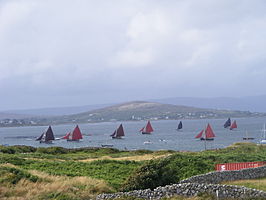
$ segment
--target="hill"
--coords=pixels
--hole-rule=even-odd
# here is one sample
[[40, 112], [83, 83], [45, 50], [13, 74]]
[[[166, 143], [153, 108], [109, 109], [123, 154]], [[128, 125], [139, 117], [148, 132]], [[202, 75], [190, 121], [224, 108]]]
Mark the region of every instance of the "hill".
[[[200, 108], [213, 109], [238, 110], [244, 111], [259, 112], [266, 112], [266, 105], [265, 103], [266, 99], [266, 95], [262, 95], [260, 96], [236, 97], [209, 97], [211, 98], [205, 97], [177, 97], [157, 99], [148, 100], [146, 101], [156, 102], [164, 104], [182, 105], [187, 106]], [[49, 116], [70, 115], [85, 112], [91, 111], [97, 109], [104, 108], [108, 106], [115, 105], [115, 103], [110, 103], [108, 104], [96, 104], [79, 106], [59, 107], [55, 107], [41, 108], [31, 109], [11, 110], [1, 111], [0, 118], [11, 118], [9, 114], [17, 114], [31, 116], [45, 116], [45, 117]]]
[[211, 109], [206, 109], [184, 106], [158, 103], [141, 101], [134, 101], [107, 107], [77, 114], [72, 115], [68, 115], [56, 117], [44, 118], [37, 119], [37, 124], [47, 124], [76, 123], [96, 122], [113, 121], [128, 121], [149, 120], [188, 119], [220, 118], [235, 117], [245, 117], [266, 116], [266, 114], [262, 113], [253, 113], [246, 111], [217, 110]]
[[244, 110], [254, 112], [266, 112], [266, 105], [265, 103], [266, 99], [266, 95], [260, 95], [262, 96], [257, 96], [235, 97], [214, 97], [210, 98], [196, 97], [179, 97], [167, 98], [151, 100], [155, 102], [164, 103], [178, 105], [184, 105], [198, 107], [202, 108], [217, 109], [221, 109], [240, 110]]

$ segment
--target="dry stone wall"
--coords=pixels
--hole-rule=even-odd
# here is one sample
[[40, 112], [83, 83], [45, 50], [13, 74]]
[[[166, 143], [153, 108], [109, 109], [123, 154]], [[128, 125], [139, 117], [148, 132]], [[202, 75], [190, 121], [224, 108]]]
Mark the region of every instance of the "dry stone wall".
[[242, 180], [249, 179], [254, 179], [264, 177], [266, 177], [266, 166], [262, 166], [264, 167], [252, 168], [245, 169], [234, 171], [216, 171], [201, 175], [194, 176], [190, 178], [181, 181], [178, 183], [194, 183], [213, 184], [217, 184], [226, 181]]
[[205, 174], [196, 176], [180, 181], [179, 184], [168, 185], [163, 187], [158, 187], [153, 190], [148, 189], [144, 190], [136, 190], [128, 192], [122, 192], [110, 194], [101, 194], [97, 196], [97, 200], [108, 199], [121, 198], [119, 197], [129, 196], [146, 199], [160, 199], [164, 197], [169, 197], [177, 195], [188, 196], [195, 196], [200, 194], [205, 193], [217, 196], [219, 198], [224, 198], [247, 199], [255, 198], [262, 199], [266, 199], [266, 192], [254, 189], [239, 186], [227, 185], [223, 185], [217, 184], [224, 181], [228, 181], [261, 178], [266, 177], [266, 166], [261, 167], [245, 169], [237, 171], [212, 172]]

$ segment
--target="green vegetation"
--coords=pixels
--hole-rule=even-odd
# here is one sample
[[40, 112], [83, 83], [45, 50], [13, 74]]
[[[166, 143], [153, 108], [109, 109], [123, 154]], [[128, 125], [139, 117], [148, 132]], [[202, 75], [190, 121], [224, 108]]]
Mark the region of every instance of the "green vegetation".
[[178, 119], [182, 119], [223, 118], [230, 116], [234, 118], [239, 117], [261, 117], [266, 115], [263, 113], [244, 111], [240, 111], [220, 110], [199, 108], [184, 106], [158, 103], [141, 101], [136, 101], [134, 102], [129, 102], [115, 105], [87, 112], [69, 115], [40, 118], [9, 119], [0, 121], [0, 127], [17, 126], [32, 126], [41, 125], [62, 124], [66, 124], [73, 123], [73, 119], [77, 123], [97, 122], [110, 121], [133, 121], [146, 120], [156, 118], [160, 120], [170, 119], [174, 120]]
[[[7, 199], [21, 197], [21, 199], [34, 199], [33, 197], [37, 195], [39, 199], [87, 199], [96, 194], [103, 192], [126, 191], [136, 189], [153, 188], [167, 184], [176, 183], [181, 180], [195, 175], [213, 171], [215, 163], [258, 161], [266, 161], [266, 146], [244, 143], [239, 143], [225, 149], [211, 150], [200, 152], [149, 151], [145, 150], [131, 151], [120, 151], [116, 149], [108, 148], [95, 148], [65, 149], [60, 147], [38, 148], [23, 146], [4, 147], [0, 145], [0, 191], [3, 191], [0, 196]], [[27, 192], [26, 188], [35, 187], [33, 184], [37, 184], [39, 188], [33, 191]], [[175, 197], [174, 199], [183, 199], [183, 197]], [[200, 199], [200, 196], [195, 199]]]
[[38, 177], [31, 174], [23, 170], [12, 167], [6, 166], [0, 166], [0, 173], [1, 175], [0, 180], [0, 184], [14, 184], [18, 183], [21, 179], [25, 179], [31, 181], [31, 182], [35, 182], [40, 179]]
[[233, 185], [237, 185], [244, 186], [250, 188], [266, 191], [266, 178], [260, 178], [262, 179], [246, 180], [241, 180], [237, 181], [225, 182], [223, 184]]
[[27, 162], [27, 164], [21, 166], [22, 168], [27, 169], [31, 169], [43, 171], [52, 175], [64, 175], [73, 177], [80, 176], [86, 176], [98, 179], [102, 179], [109, 183], [113, 188], [118, 189], [121, 185], [132, 172], [136, 168], [142, 164], [140, 162], [128, 161], [101, 160], [97, 161], [89, 162], [74, 162], [64, 161], [66, 162], [59, 161], [45, 162], [41, 161], [37, 161]]
[[217, 150], [211, 150], [202, 152], [190, 153], [177, 153], [170, 156], [164, 159], [160, 160], [152, 160], [145, 163], [139, 168], [127, 179], [126, 183], [122, 186], [122, 190], [126, 191], [138, 189], [155, 188], [159, 186], [175, 183], [192, 176], [209, 172], [214, 170], [214, 166], [218, 163], [239, 162], [264, 161], [266, 160], [266, 146], [258, 146], [254, 144], [245, 144], [239, 143], [225, 149]]

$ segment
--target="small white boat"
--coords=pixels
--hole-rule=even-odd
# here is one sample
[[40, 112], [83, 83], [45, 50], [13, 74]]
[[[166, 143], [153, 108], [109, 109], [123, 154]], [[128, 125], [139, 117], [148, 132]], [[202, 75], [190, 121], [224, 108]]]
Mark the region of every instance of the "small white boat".
[[266, 144], [266, 134], [265, 123], [262, 130], [262, 135], [261, 139], [259, 143], [262, 144]]
[[105, 147], [113, 147], [113, 144], [103, 144], [100, 146]]
[[146, 145], [147, 144], [152, 144], [152, 142], [150, 141], [146, 141], [142, 143]]

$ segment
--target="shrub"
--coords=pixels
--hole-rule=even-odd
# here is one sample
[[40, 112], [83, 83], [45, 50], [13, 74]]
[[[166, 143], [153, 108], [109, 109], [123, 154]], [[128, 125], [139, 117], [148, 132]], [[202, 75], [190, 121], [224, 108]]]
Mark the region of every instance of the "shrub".
[[21, 179], [26, 179], [32, 182], [36, 182], [39, 178], [38, 177], [31, 174], [23, 170], [12, 167], [1, 166], [0, 169], [0, 175], [1, 173], [0, 182], [2, 184], [14, 184], [18, 183]]
[[178, 172], [173, 168], [172, 169], [169, 165], [170, 161], [169, 159], [162, 159], [158, 160], [152, 160], [145, 164], [139, 168], [127, 179], [126, 183], [122, 186], [121, 190], [124, 191], [128, 191], [138, 189], [144, 189], [149, 188], [153, 189], [158, 186], [176, 182], [179, 178]]
[[0, 152], [9, 154], [22, 153], [31, 153], [36, 151], [36, 148], [29, 146], [19, 145], [15, 145], [17, 146], [0, 146]]
[[47, 148], [41, 147], [37, 149], [37, 153], [52, 154], [63, 154], [68, 153], [68, 150], [62, 147], [49, 147]]

